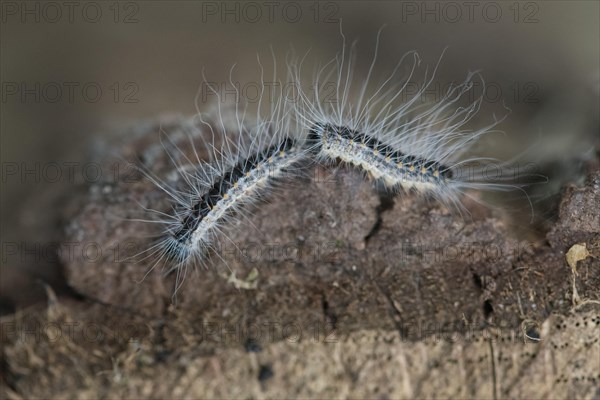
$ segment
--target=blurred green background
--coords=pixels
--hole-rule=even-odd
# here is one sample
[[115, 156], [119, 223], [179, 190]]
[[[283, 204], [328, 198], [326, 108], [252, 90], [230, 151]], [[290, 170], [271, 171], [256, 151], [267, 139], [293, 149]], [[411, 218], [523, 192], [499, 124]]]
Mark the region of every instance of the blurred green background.
[[[408, 50], [417, 50], [426, 64], [433, 65], [446, 50], [438, 74], [441, 80], [461, 80], [469, 70], [481, 70], [485, 80], [501, 90], [502, 100], [513, 111], [500, 128], [525, 143], [538, 136], [542, 138], [536, 150], [539, 163], [558, 164], [556, 183], [580, 178], [571, 160], [583, 160], [597, 144], [600, 79], [600, 2], [588, 1], [405, 2], [401, 1], [295, 2], [106, 1], [63, 3], [30, 1], [22, 2], [2, 1], [1, 36], [1, 83], [2, 233], [3, 251], [1, 289], [3, 313], [44, 297], [37, 280], [59, 283], [58, 265], [46, 259], [38, 261], [12, 255], [12, 244], [32, 243], [41, 244], [60, 237], [59, 196], [45, 196], [49, 192], [75, 195], [78, 185], [66, 178], [53, 183], [44, 178], [44, 167], [52, 163], [85, 163], [103, 136], [119, 131], [116, 127], [166, 114], [195, 114], [194, 98], [204, 78], [219, 82], [228, 80], [231, 66], [235, 64], [238, 80], [257, 81], [257, 53], [266, 65], [271, 65], [271, 47], [281, 67], [291, 47], [300, 55], [311, 49], [306, 65], [313, 65], [310, 59], [329, 60], [341, 49], [340, 23], [349, 42], [358, 39], [359, 67], [369, 66], [377, 32], [384, 24], [378, 66], [391, 67]], [[22, 176], [24, 170], [37, 171]]]

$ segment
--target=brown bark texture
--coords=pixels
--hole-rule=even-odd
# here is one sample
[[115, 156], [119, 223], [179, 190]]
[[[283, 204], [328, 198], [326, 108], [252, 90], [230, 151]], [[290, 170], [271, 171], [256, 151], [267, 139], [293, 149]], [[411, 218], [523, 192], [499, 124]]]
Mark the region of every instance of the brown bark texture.
[[[544, 239], [533, 243], [513, 237], [501, 219], [477, 203], [467, 204], [471, 215], [461, 215], [430, 199], [410, 193], [391, 197], [378, 193], [371, 182], [352, 169], [310, 165], [300, 177], [286, 178], [268, 195], [226, 228], [206, 266], [187, 269], [187, 276], [173, 303], [174, 274], [166, 274], [162, 264], [151, 270], [153, 258], [128, 257], [151, 245], [159, 233], [155, 224], [132, 221], [144, 217], [140, 206], [169, 212], [168, 196], [126, 162], [136, 157], [156, 175], [164, 179], [173, 166], [157, 139], [159, 128], [171, 133], [171, 138], [183, 151], [192, 152], [189, 142], [190, 121], [183, 119], [146, 125], [118, 150], [117, 164], [122, 172], [116, 179], [93, 184], [85, 194], [65, 205], [64, 243], [95, 243], [85, 251], [60, 251], [66, 281], [80, 296], [56, 296], [48, 286], [48, 306], [31, 308], [3, 318], [3, 398], [313, 398], [600, 398], [600, 171], [592, 171], [585, 186], [564, 188], [558, 217]], [[566, 255], [576, 244], [578, 251]]]

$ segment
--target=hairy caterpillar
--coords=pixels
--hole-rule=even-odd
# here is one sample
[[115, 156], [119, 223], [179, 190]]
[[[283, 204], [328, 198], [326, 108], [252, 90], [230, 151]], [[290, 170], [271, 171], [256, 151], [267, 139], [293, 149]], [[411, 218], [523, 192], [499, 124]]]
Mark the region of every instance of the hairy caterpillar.
[[[495, 119], [486, 126], [473, 130], [466, 128], [482, 106], [483, 94], [470, 102], [468, 98], [476, 73], [469, 73], [463, 82], [449, 85], [435, 102], [423, 102], [422, 95], [433, 82], [437, 65], [430, 77], [426, 71], [420, 91], [405, 100], [405, 90], [421, 61], [415, 53], [408, 53], [380, 83], [373, 85], [372, 78], [376, 63], [380, 36], [366, 77], [361, 79], [354, 77], [354, 48], [347, 55], [345, 42], [341, 54], [318, 71], [308, 90], [301, 77], [301, 63], [289, 64], [289, 71], [299, 95], [292, 103], [282, 96], [276, 98], [266, 114], [260, 114], [260, 100], [256, 121], [246, 113], [246, 106], [237, 101], [233, 110], [223, 112], [219, 103], [216, 123], [202, 120], [213, 139], [202, 143], [211, 161], [201, 160], [197, 152], [191, 160], [176, 145], [169, 155], [176, 166], [172, 179], [185, 187], [177, 190], [167, 183], [154, 179], [155, 183], [174, 201], [172, 213], [158, 212], [165, 227], [160, 240], [150, 251], [159, 257], [154, 266], [164, 260], [172, 264], [177, 274], [177, 292], [189, 265], [204, 262], [222, 230], [232, 219], [244, 217], [244, 207], [263, 197], [274, 184], [289, 171], [295, 172], [312, 160], [331, 162], [338, 160], [355, 167], [380, 182], [393, 194], [405, 189], [429, 193], [443, 203], [463, 211], [461, 196], [472, 189], [511, 190], [520, 186], [509, 183], [507, 177], [490, 178], [486, 173], [491, 165], [502, 169], [506, 164], [487, 157], [467, 156], [481, 136], [490, 133], [501, 120]], [[324, 85], [335, 82], [336, 102], [323, 101]], [[399, 69], [411, 54], [413, 61], [406, 80], [400, 80]]]
[[214, 172], [212, 179], [206, 179], [213, 182], [210, 187], [205, 187], [201, 179], [192, 186], [195, 190], [190, 196], [189, 200], [178, 204], [182, 210], [177, 212], [177, 219], [166, 229], [165, 250], [171, 259], [179, 264], [185, 263], [194, 256], [202, 257], [205, 249], [209, 248], [215, 234], [233, 213], [241, 207], [263, 196], [263, 192], [278, 179], [284, 177], [287, 171], [304, 158], [298, 141], [287, 136], [282, 140], [269, 145], [263, 150], [261, 145], [256, 146], [257, 151], [243, 151], [247, 156], [238, 155], [230, 158], [239, 160], [233, 165], [226, 163], [218, 170]]
[[145, 175], [172, 200], [171, 212], [149, 209], [157, 218], [159, 224], [163, 225], [159, 240], [150, 248], [143, 252], [144, 258], [155, 257], [155, 261], [149, 272], [161, 263], [166, 263], [177, 274], [175, 294], [185, 278], [188, 266], [205, 263], [211, 250], [217, 247], [216, 242], [227, 237], [221, 234], [224, 226], [236, 219], [243, 218], [248, 206], [265, 197], [279, 181], [302, 171], [310, 160], [304, 138], [297, 133], [301, 131], [295, 127], [290, 105], [280, 97], [270, 104], [267, 114], [260, 114], [260, 103], [255, 117], [246, 111], [247, 104], [237, 101], [233, 107], [222, 107], [219, 94], [213, 91], [219, 100], [216, 109], [208, 113], [200, 113], [197, 117], [201, 122], [201, 130], [210, 133], [210, 139], [204, 139], [202, 133], [188, 136], [191, 155], [170, 139], [163, 145], [175, 169], [163, 180], [145, 170]]
[[384, 144], [373, 137], [351, 130], [347, 127], [316, 123], [310, 130], [309, 140], [318, 151], [326, 157], [333, 159], [338, 158], [347, 163], [356, 165], [364, 170], [376, 179], [381, 179], [385, 185], [391, 188], [404, 185], [408, 187], [421, 187], [425, 190], [429, 190], [453, 178], [452, 170], [436, 161], [427, 160], [403, 153], [388, 145]]
[[[375, 47], [375, 52], [365, 78], [357, 78], [355, 72], [355, 47], [348, 50], [344, 40], [341, 54], [318, 70], [310, 86], [302, 84], [300, 62], [290, 67], [300, 89], [297, 116], [307, 134], [311, 151], [317, 160], [330, 163], [338, 161], [356, 168], [379, 182], [392, 194], [408, 189], [426, 193], [462, 212], [466, 211], [461, 200], [462, 195], [470, 196], [469, 189], [510, 191], [514, 189], [522, 190], [510, 170], [512, 161], [501, 162], [496, 159], [471, 154], [482, 136], [491, 133], [504, 118], [495, 119], [485, 126], [474, 129], [468, 128], [482, 106], [484, 93], [473, 95], [477, 73], [469, 73], [463, 82], [448, 84], [434, 101], [425, 101], [440, 62], [429, 76], [427, 69], [417, 93], [408, 93], [407, 89], [413, 80], [421, 60], [415, 52], [407, 53], [379, 83], [373, 83], [378, 55], [379, 35]], [[411, 55], [413, 60], [408, 69], [408, 77], [402, 77], [399, 71]], [[329, 87], [333, 80], [335, 87], [335, 100], [331, 100]]]

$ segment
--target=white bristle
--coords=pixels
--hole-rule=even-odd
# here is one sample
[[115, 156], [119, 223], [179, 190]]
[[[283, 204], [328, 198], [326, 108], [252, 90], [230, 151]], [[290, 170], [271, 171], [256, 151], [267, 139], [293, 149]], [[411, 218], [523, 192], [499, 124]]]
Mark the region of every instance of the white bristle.
[[155, 258], [151, 270], [162, 264], [168, 265], [177, 275], [175, 293], [180, 288], [189, 267], [198, 264], [205, 264], [212, 250], [218, 248], [218, 241], [227, 239], [222, 233], [223, 228], [236, 219], [243, 217], [246, 207], [267, 196], [273, 186], [279, 181], [300, 171], [305, 163], [309, 163], [307, 147], [295, 124], [289, 103], [278, 97], [270, 106], [269, 112], [262, 116], [251, 115], [246, 110], [246, 105], [240, 102], [223, 106], [220, 101], [212, 112], [198, 115], [201, 129], [210, 134], [211, 140], [202, 140], [203, 135], [190, 136], [188, 145], [193, 151], [192, 157], [167, 137], [164, 147], [175, 168], [164, 181], [146, 171], [146, 176], [171, 199], [173, 209], [170, 213], [151, 209], [165, 227], [158, 242], [143, 253], [144, 259]]
[[[406, 54], [382, 81], [374, 82], [379, 41], [378, 35], [373, 60], [365, 77], [355, 77], [354, 48], [348, 51], [344, 42], [342, 53], [318, 71], [313, 81], [307, 86], [301, 77], [301, 62], [288, 64], [290, 76], [299, 96], [291, 101], [281, 92], [263, 103], [265, 85], [254, 117], [247, 111], [248, 105], [238, 100], [233, 107], [224, 107], [217, 92], [217, 107], [210, 113], [197, 116], [211, 139], [189, 137], [194, 152], [191, 157], [171, 140], [164, 146], [176, 168], [164, 182], [151, 174], [146, 175], [173, 200], [172, 212], [155, 211], [164, 227], [160, 241], [144, 253], [157, 258], [151, 269], [162, 263], [168, 263], [177, 274], [176, 293], [184, 279], [188, 266], [205, 263], [209, 254], [223, 238], [222, 227], [245, 216], [246, 206], [265, 196], [274, 183], [288, 172], [295, 172], [315, 161], [339, 161], [357, 168], [378, 181], [393, 194], [409, 189], [430, 194], [443, 203], [459, 210], [465, 210], [461, 198], [472, 190], [522, 190], [519, 185], [507, 182], [514, 176], [485, 176], [491, 165], [501, 170], [508, 165], [489, 158], [469, 155], [480, 138], [493, 131], [500, 120], [494, 119], [487, 125], [476, 129], [467, 128], [482, 106], [483, 94], [463, 105], [471, 90], [476, 73], [469, 73], [462, 83], [450, 86], [435, 102], [423, 102], [423, 95], [432, 83], [437, 66], [430, 75], [426, 70], [421, 89], [406, 100], [405, 89], [421, 63], [416, 53]], [[399, 71], [405, 60], [411, 60], [408, 76], [402, 80]], [[336, 101], [324, 98], [332, 81], [335, 85]]]
[[[304, 84], [300, 63], [289, 64], [299, 90], [296, 115], [308, 136], [313, 152], [318, 160], [328, 162], [340, 161], [357, 168], [378, 181], [392, 193], [398, 193], [401, 188], [429, 193], [445, 204], [462, 212], [466, 211], [460, 198], [471, 190], [521, 190], [522, 185], [516, 184], [510, 161], [505, 162], [471, 153], [481, 137], [493, 132], [502, 119], [492, 118], [487, 125], [473, 129], [470, 126], [482, 105], [484, 93], [474, 96], [473, 87], [485, 88], [485, 84], [475, 85], [479, 73], [468, 73], [462, 83], [448, 85], [435, 101], [424, 101], [430, 93], [438, 65], [429, 73], [426, 67], [418, 93], [410, 94], [407, 89], [419, 69], [421, 61], [415, 52], [407, 53], [382, 80], [376, 81], [374, 71], [380, 69], [377, 65], [379, 35], [367, 76], [356, 76], [354, 62], [356, 58], [354, 45], [349, 51], [344, 41], [342, 52], [316, 72], [310, 85]], [[405, 65], [409, 65], [407, 77], [399, 72]], [[335, 86], [335, 99], [331, 98], [331, 83]]]

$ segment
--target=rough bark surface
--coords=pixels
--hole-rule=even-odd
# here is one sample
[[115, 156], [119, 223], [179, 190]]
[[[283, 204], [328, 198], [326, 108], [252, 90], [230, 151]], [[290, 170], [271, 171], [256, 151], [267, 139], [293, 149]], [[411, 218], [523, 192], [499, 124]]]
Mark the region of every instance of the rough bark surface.
[[[190, 271], [173, 305], [174, 274], [165, 277], [160, 266], [148, 273], [152, 261], [137, 262], [126, 257], [150, 245], [157, 232], [152, 225], [129, 220], [140, 216], [140, 205], [166, 211], [169, 206], [161, 190], [122, 163], [120, 179], [91, 186], [87, 195], [68, 206], [65, 243], [76, 243], [87, 251], [62, 251], [61, 257], [68, 283], [83, 299], [55, 298], [50, 288], [48, 308], [28, 310], [3, 319], [4, 392], [9, 398], [76, 397], [179, 397], [274, 398], [278, 397], [459, 398], [599, 398], [600, 390], [600, 172], [592, 173], [585, 187], [568, 187], [564, 192], [558, 220], [544, 241], [534, 244], [512, 238], [501, 221], [477, 205], [468, 205], [472, 215], [464, 218], [434, 202], [409, 194], [391, 199], [381, 195], [355, 171], [311, 166], [305, 176], [289, 181], [224, 233], [218, 257], [213, 255], [208, 268]], [[119, 155], [126, 159], [134, 154], [158, 176], [165, 177], [171, 166], [161, 146], [156, 144], [158, 125], [148, 125], [135, 134], [137, 138], [123, 146]], [[195, 131], [188, 120], [161, 126], [187, 152], [187, 131]], [[590, 255], [570, 268], [564, 255], [574, 244], [584, 244]]]

